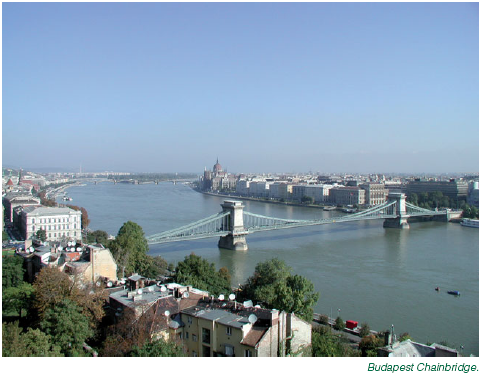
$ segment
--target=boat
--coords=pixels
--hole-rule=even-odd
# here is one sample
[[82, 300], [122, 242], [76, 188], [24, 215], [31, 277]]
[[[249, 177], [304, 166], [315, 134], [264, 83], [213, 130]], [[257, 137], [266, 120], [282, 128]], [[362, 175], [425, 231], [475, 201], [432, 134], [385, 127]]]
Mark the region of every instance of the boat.
[[459, 296], [460, 294], [460, 292], [458, 291], [447, 291], [447, 293], [452, 295]]
[[65, 196], [63, 198], [64, 201], [72, 201], [72, 198]]
[[475, 219], [463, 218], [462, 222], [460, 223], [461, 225], [462, 226], [475, 228], [479, 228], [479, 220]]

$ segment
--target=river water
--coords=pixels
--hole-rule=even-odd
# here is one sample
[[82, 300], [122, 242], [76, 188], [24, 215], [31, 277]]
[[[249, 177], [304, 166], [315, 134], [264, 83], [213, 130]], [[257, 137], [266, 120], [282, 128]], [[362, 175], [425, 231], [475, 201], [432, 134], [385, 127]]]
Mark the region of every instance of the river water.
[[[462, 351], [466, 355], [479, 353], [479, 229], [463, 227], [458, 224], [437, 222], [412, 223], [409, 230], [383, 229], [381, 219], [256, 233], [247, 236], [249, 250], [245, 252], [219, 250], [216, 238], [156, 245], [150, 247], [150, 254], [161, 256], [169, 262], [176, 263], [192, 252], [214, 263], [217, 268], [228, 267], [234, 287], [253, 274], [256, 263], [276, 257], [283, 260], [293, 269], [293, 273], [302, 275], [311, 280], [320, 295], [315, 312], [368, 323], [373, 330], [388, 330], [393, 325], [397, 335], [407, 331], [415, 341], [422, 343], [444, 342]], [[130, 220], [139, 224], [147, 236], [178, 227], [220, 212], [223, 198], [201, 194], [184, 185], [168, 183], [136, 185], [103, 183], [68, 188], [67, 193], [73, 199], [72, 204], [86, 208], [91, 222], [88, 228], [104, 230], [115, 236], [124, 222]], [[257, 214], [289, 219], [315, 219], [340, 215], [336, 212], [325, 212], [319, 209], [244, 201], [245, 210]], [[458, 298], [448, 294], [446, 290], [459, 290], [462, 294]], [[442, 289], [438, 292], [434, 290], [437, 286]]]

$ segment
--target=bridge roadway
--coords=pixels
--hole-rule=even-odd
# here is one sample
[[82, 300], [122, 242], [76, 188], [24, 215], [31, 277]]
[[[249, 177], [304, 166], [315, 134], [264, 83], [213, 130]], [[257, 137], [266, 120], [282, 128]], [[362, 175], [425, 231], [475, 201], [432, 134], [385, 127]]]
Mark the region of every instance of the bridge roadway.
[[325, 219], [305, 220], [280, 219], [242, 211], [244, 207], [241, 201], [225, 201], [222, 205], [223, 211], [185, 226], [146, 237], [149, 244], [155, 244], [187, 240], [216, 237], [220, 237], [219, 247], [236, 250], [248, 250], [245, 237], [250, 233], [290, 228], [312, 226], [373, 219], [385, 219], [384, 227], [405, 229], [409, 228], [408, 217], [435, 217], [447, 221], [456, 216], [460, 216], [461, 212], [451, 212], [447, 210], [440, 211], [424, 209], [405, 202], [405, 195], [401, 193], [391, 193], [386, 203], [359, 212], [345, 216]]

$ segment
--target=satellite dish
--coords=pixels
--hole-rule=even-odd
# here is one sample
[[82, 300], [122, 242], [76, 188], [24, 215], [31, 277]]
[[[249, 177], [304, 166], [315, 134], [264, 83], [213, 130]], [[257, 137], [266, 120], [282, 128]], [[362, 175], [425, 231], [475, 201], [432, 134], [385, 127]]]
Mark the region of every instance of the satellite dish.
[[232, 302], [235, 298], [235, 293], [234, 295], [233, 293], [229, 295], [229, 298]]
[[164, 314], [167, 318], [170, 314], [170, 311], [168, 310], [167, 309], [164, 313]]
[[261, 306], [257, 304], [258, 305], [253, 306], [256, 308], [261, 308]]
[[138, 289], [137, 292], [137, 294], [141, 295], [143, 292], [143, 290], [142, 289]]
[[251, 314], [250, 316], [249, 314], [248, 321], [252, 324], [254, 324], [257, 320], [257, 316], [253, 314]]
[[110, 281], [107, 282], [107, 287], [109, 287], [109, 288], [113, 286], [113, 283]]
[[166, 286], [162, 285], [164, 286], [161, 286], [160, 290], [163, 292], [165, 292], [167, 290]]
[[220, 294], [218, 298], [218, 300], [223, 301], [224, 299], [224, 295], [222, 294]]
[[99, 287], [101, 286], [101, 284], [98, 280], [98, 282], [96, 282], [96, 286]]
[[188, 292], [184, 292], [182, 295], [183, 298], [189, 298], [189, 293]]
[[82, 250], [82, 248], [78, 247], [77, 250], [77, 252], [81, 252]]

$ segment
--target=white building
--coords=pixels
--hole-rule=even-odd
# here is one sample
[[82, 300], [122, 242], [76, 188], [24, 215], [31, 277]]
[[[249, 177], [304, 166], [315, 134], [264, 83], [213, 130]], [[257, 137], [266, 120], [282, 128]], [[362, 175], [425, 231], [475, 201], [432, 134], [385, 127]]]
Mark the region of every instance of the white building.
[[268, 197], [269, 193], [269, 183], [265, 181], [252, 181], [251, 183], [250, 181], [249, 191], [249, 195], [257, 198]]
[[36, 235], [37, 231], [42, 230], [46, 230], [47, 241], [57, 241], [65, 239], [72, 240], [81, 240], [81, 211], [74, 210], [67, 207], [35, 207], [31, 206], [23, 209], [20, 214], [20, 224], [21, 232], [25, 240], [30, 239]]
[[304, 195], [313, 198], [315, 203], [325, 203], [329, 202], [329, 198], [330, 190], [333, 186], [334, 185], [307, 185], [304, 191]]

